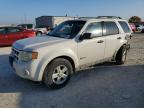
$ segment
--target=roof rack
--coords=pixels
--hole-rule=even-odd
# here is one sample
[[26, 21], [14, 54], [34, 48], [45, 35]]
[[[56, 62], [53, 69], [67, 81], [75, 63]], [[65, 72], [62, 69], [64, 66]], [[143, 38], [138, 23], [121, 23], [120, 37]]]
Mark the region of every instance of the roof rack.
[[78, 19], [96, 19], [98, 17], [78, 17]]
[[107, 18], [106, 19], [108, 18], [115, 19], [123, 19], [121, 17], [115, 16], [99, 16], [95, 18], [105, 18], [103, 19]]

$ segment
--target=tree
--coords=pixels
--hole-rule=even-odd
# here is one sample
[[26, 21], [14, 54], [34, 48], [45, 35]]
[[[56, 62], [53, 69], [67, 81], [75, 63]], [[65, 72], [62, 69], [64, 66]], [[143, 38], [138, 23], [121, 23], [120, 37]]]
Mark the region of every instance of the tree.
[[133, 16], [129, 19], [129, 23], [138, 23], [142, 21], [140, 17], [138, 16]]

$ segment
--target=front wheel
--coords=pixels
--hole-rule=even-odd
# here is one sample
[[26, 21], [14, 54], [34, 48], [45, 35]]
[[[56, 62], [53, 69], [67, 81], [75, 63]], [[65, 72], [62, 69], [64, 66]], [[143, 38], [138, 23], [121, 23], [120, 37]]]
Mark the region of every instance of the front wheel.
[[65, 59], [60, 58], [56, 59], [49, 64], [45, 70], [43, 78], [43, 81], [46, 86], [52, 89], [56, 89], [64, 87], [68, 82], [70, 78], [70, 76], [73, 70], [72, 67], [71, 63], [67, 60]]
[[36, 34], [36, 36], [42, 36], [42, 32], [38, 31]]
[[116, 64], [120, 65], [125, 63], [127, 56], [127, 50], [126, 45], [123, 45], [119, 50], [116, 56]]
[[140, 32], [143, 33], [144, 33], [144, 29]]

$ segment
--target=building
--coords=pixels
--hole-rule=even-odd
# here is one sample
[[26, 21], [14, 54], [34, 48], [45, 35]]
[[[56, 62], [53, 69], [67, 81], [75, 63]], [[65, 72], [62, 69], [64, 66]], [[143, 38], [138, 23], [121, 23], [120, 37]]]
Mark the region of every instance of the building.
[[41, 16], [35, 19], [36, 21], [36, 27], [38, 28], [49, 27], [53, 28], [63, 22], [67, 20], [71, 20], [78, 19], [76, 17], [66, 16]]

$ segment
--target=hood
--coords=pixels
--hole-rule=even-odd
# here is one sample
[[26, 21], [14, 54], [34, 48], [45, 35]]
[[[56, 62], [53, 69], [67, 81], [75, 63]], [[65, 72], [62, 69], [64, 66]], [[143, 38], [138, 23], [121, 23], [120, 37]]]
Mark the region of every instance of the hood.
[[68, 39], [53, 37], [47, 36], [43, 36], [41, 37], [37, 37], [24, 39], [16, 41], [13, 45], [13, 47], [19, 50], [24, 50], [25, 49], [30, 50], [28, 49], [32, 50], [30, 49], [36, 49], [47, 46], [62, 42], [69, 40]]

